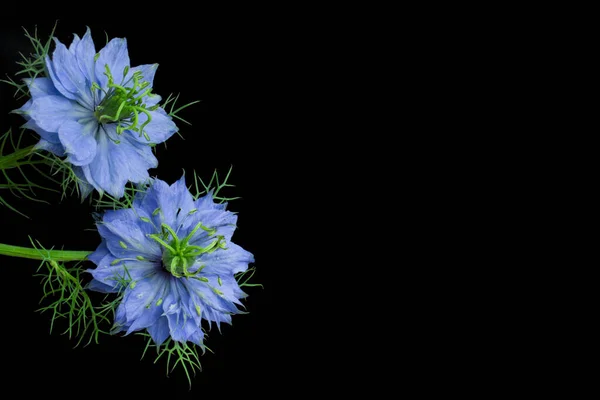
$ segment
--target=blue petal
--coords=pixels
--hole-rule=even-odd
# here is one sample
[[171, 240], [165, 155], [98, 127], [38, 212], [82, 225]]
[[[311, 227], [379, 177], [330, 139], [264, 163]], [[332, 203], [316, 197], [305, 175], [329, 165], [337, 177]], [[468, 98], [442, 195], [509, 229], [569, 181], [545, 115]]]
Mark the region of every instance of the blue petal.
[[157, 305], [158, 301], [164, 297], [167, 286], [167, 281], [169, 278], [164, 274], [158, 273], [150, 277], [136, 282], [134, 288], [131, 284], [126, 291], [123, 302], [125, 309], [127, 321], [129, 325], [127, 334], [150, 326], [157, 322], [163, 312], [162, 306]]
[[[157, 110], [149, 112], [152, 118], [150, 123], [144, 128], [144, 132], [149, 136], [150, 140], [148, 141], [144, 136], [132, 131], [127, 131], [135, 141], [145, 144], [153, 143], [158, 144], [162, 143], [171, 137], [175, 133], [179, 130], [172, 120], [162, 108], [158, 108]], [[147, 114], [141, 113], [139, 117], [139, 124], [141, 125], [148, 120]]]
[[91, 83], [86, 78], [79, 66], [78, 62], [74, 54], [67, 49], [66, 46], [56, 39], [56, 48], [53, 54], [53, 67], [54, 73], [64, 88], [72, 94], [76, 95], [78, 102], [83, 103], [88, 109], [93, 110], [94, 104], [91, 91]]
[[124, 330], [127, 329], [128, 323], [127, 325], [126, 317], [125, 308], [123, 303], [121, 303], [117, 309], [115, 315], [114, 324], [112, 329], [112, 333], [116, 333]]
[[108, 251], [106, 240], [103, 240], [101, 244], [94, 253], [87, 258], [96, 264], [97, 268], [85, 270], [90, 273], [98, 283], [91, 286], [91, 290], [107, 291], [109, 287], [114, 291], [120, 290], [122, 286], [120, 280], [129, 278], [140, 279], [147, 275], [149, 268], [139, 268], [139, 265], [131, 265], [128, 263], [126, 272], [122, 263], [113, 265], [113, 261], [116, 260], [115, 256]]
[[232, 324], [232, 320], [231, 315], [222, 312], [214, 309], [208, 308], [202, 317], [209, 323], [209, 330], [212, 326], [212, 322], [216, 323], [220, 332], [220, 324], [223, 323]]
[[178, 293], [173, 291], [171, 287], [173, 285], [169, 282], [169, 292], [163, 300], [163, 310], [165, 316], [170, 315], [178, 315], [181, 311], [181, 305], [179, 304], [179, 300]]
[[227, 202], [221, 203], [216, 203], [214, 200], [214, 196], [212, 188], [208, 193], [203, 196], [198, 198], [195, 202], [195, 207], [200, 210], [214, 210], [225, 211], [228, 203]]
[[86, 287], [86, 289], [103, 293], [114, 293], [118, 291], [118, 290], [119, 289], [114, 286], [108, 285], [101, 282], [95, 279], [91, 280]]
[[[162, 272], [162, 268], [160, 262], [143, 261], [136, 260], [136, 256], [141, 254], [122, 248], [119, 243], [122, 239], [113, 233], [104, 225], [98, 225], [98, 231], [103, 239], [102, 243], [95, 252], [91, 254], [88, 258], [97, 265], [97, 268], [87, 270], [96, 279], [108, 285], [115, 286], [119, 286], [118, 278], [130, 278], [136, 280], [141, 280], [148, 276], [158, 272]], [[117, 259], [122, 261], [115, 262]]]
[[155, 105], [159, 103], [162, 99], [162, 97], [160, 95], [152, 93], [151, 95], [144, 98], [144, 104], [148, 107], [154, 106]]
[[117, 137], [115, 124], [104, 125], [97, 136], [97, 142], [98, 146], [96, 156], [92, 162], [87, 166], [83, 170], [89, 183], [93, 185], [100, 192], [105, 191], [118, 198], [123, 197], [125, 184], [129, 181], [136, 183], [143, 182], [149, 178], [148, 169], [158, 166], [158, 161], [152, 152], [151, 147], [142, 145], [132, 141], [125, 134], [118, 137], [121, 142], [117, 144], [110, 140], [108, 135], [113, 138]]
[[101, 243], [94, 252], [87, 257], [92, 262], [97, 265], [100, 265], [101, 260], [108, 255], [110, 254], [106, 245], [106, 241], [103, 239]]
[[[84, 165], [86, 166], [78, 167], [76, 168], [80, 168], [84, 178], [82, 179], [86, 182], [99, 192], [102, 195], [104, 191], [94, 179], [92, 178], [90, 170], [89, 165]], [[97, 142], [97, 147], [98, 145], [98, 140]], [[98, 153], [98, 148], [97, 151]]]
[[85, 270], [91, 273], [98, 270], [110, 267], [113, 262], [116, 258], [108, 249], [106, 240], [103, 237], [101, 244], [94, 253], [87, 257], [96, 264], [97, 268], [95, 269], [91, 269]]
[[72, 42], [69, 47], [69, 52], [74, 55], [75, 55], [75, 49], [78, 44], [80, 41], [81, 40], [77, 34], [74, 34], [74, 38]]
[[155, 178], [150, 180], [151, 184], [146, 191], [137, 194], [134, 200], [134, 208], [142, 208], [152, 213], [156, 207], [159, 201], [158, 192], [168, 190], [169, 185], [165, 182], [159, 179]]
[[199, 331], [201, 331], [201, 328], [195, 324], [194, 320], [187, 312], [181, 311], [177, 313], [167, 313], [165, 314], [167, 318], [169, 326], [170, 334], [173, 340], [181, 342], [186, 342], [192, 336]]
[[58, 132], [59, 127], [67, 120], [74, 121], [78, 121], [79, 119], [88, 118], [93, 115], [91, 111], [87, 110], [75, 102], [66, 99], [63, 97], [50, 95], [34, 99], [28, 114], [35, 122], [39, 126], [43, 129], [50, 132]]
[[40, 140], [34, 147], [35, 150], [45, 150], [60, 157], [64, 157], [65, 153], [63, 146], [60, 144], [52, 143], [44, 139], [40, 139]]
[[219, 203], [214, 202], [214, 191], [212, 188], [208, 193], [201, 197], [197, 199], [197, 203], [196, 206], [200, 208], [213, 209], [218, 210], [225, 211], [228, 203], [227, 202]]
[[184, 284], [188, 292], [198, 296], [201, 299], [202, 307], [211, 308], [226, 313], [236, 313], [239, 311], [235, 305], [230, 301], [216, 294], [211, 287], [221, 290], [221, 288], [215, 284], [208, 283], [193, 279], [187, 279]]
[[56, 96], [60, 96], [60, 94], [56, 89], [50, 78], [40, 77], [33, 79], [29, 78], [23, 79], [27, 85], [32, 98], [35, 98], [50, 95]]
[[157, 320], [155, 324], [147, 328], [148, 333], [149, 333], [157, 346], [160, 346], [169, 336], [170, 331], [169, 330], [168, 319], [163, 316]]
[[247, 270], [248, 264], [254, 262], [254, 258], [252, 254], [242, 248], [235, 243], [229, 242], [226, 250], [222, 249], [217, 250], [211, 253], [205, 253], [200, 257], [200, 261], [206, 264], [204, 271], [215, 275], [226, 276]]
[[60, 94], [68, 99], [73, 100], [77, 100], [77, 96], [66, 89], [61, 82], [54, 69], [53, 63], [47, 55], [45, 59], [47, 69], [51, 79], [56, 89]]
[[204, 347], [203, 341], [204, 337], [204, 333], [201, 329], [197, 329], [188, 337], [188, 341], [190, 341], [201, 347], [204, 352]]
[[160, 192], [168, 189], [168, 185], [163, 181], [158, 179], [154, 179], [146, 191], [138, 193], [134, 199], [133, 207], [139, 212], [143, 212], [145, 217], [150, 218], [153, 224], [158, 227], [163, 221], [162, 213], [157, 211], [155, 214], [155, 210], [160, 210], [160, 198], [158, 194]]
[[116, 84], [122, 83], [123, 74], [125, 67], [130, 67], [130, 62], [128, 52], [126, 39], [122, 38], [114, 38], [99, 52], [99, 56], [95, 64], [95, 75], [98, 82], [102, 88], [107, 88], [108, 78], [105, 74], [105, 67], [107, 64], [113, 77]]
[[[200, 221], [204, 226], [217, 229], [216, 235], [223, 235], [226, 241], [230, 241], [233, 234], [236, 228], [237, 215], [230, 212], [218, 210], [204, 210], [201, 208], [196, 208], [199, 210], [186, 219], [180, 229], [181, 236], [186, 237]], [[204, 246], [208, 244], [206, 240], [211, 241], [215, 238], [213, 236], [212, 240], [204, 230], [197, 230], [190, 241], [190, 243], [195, 245]]]
[[95, 69], [95, 63], [94, 59], [96, 52], [94, 43], [91, 36], [91, 32], [88, 26], [85, 34], [79, 43], [75, 46], [75, 54], [79, 68], [90, 83], [96, 82]]
[[157, 179], [147, 191], [144, 196], [137, 199], [134, 203], [138, 208], [143, 208], [152, 214], [155, 209], [160, 209], [159, 213], [152, 217], [153, 222], [156, 226], [160, 226], [163, 222], [175, 229], [180, 225], [189, 217], [189, 213], [194, 207], [193, 198], [185, 184], [185, 178], [184, 176], [172, 185], [170, 187], [163, 181]]
[[22, 115], [25, 120], [28, 121], [32, 118], [28, 115], [32, 107], [33, 101], [34, 100], [30, 99], [21, 107], [19, 109], [13, 110], [13, 112]]
[[129, 71], [125, 81], [129, 83], [125, 86], [130, 88], [133, 84], [132, 78], [134, 73], [140, 71], [143, 77], [141, 83], [145, 81], [149, 83], [148, 88], [152, 88], [153, 84], [153, 80], [157, 69], [159, 64], [155, 64], [151, 64], [141, 65], [136, 67], [132, 67]]
[[72, 170], [77, 178], [77, 182], [79, 189], [81, 198], [84, 199], [93, 191], [94, 187], [88, 183], [85, 177], [82, 167], [72, 166]]
[[222, 293], [219, 297], [220, 297], [228, 302], [235, 304], [241, 304], [240, 299], [247, 297], [246, 293], [243, 292], [239, 286], [233, 274], [217, 274], [206, 272], [206, 267], [202, 272], [202, 277], [207, 278], [210, 286], [217, 289]]
[[97, 279], [107, 284], [112, 285], [116, 284], [114, 280], [109, 281], [105, 281], [106, 276], [110, 275], [111, 278], [114, 274], [114, 270], [118, 269], [122, 270], [122, 266], [114, 266], [115, 269], [107, 272], [105, 271], [113, 266], [113, 262], [117, 258], [109, 252], [100, 254], [96, 257], [98, 261], [94, 263], [98, 266], [94, 269], [85, 270], [90, 273]]
[[74, 165], [80, 166], [89, 164], [95, 157], [97, 148], [95, 136], [99, 126], [95, 120], [91, 119], [83, 125], [74, 121], [65, 121], [60, 127], [58, 132], [60, 140], [68, 156], [67, 161]]
[[[188, 291], [189, 295], [189, 298], [187, 306], [188, 309], [197, 326], [201, 326], [202, 318], [203, 308], [201, 299], [197, 295], [192, 292]], [[187, 290], [184, 282], [179, 282], [179, 284], [184, 286], [183, 290]]]
[[63, 152], [64, 152], [64, 148], [61, 143], [57, 132], [50, 132], [43, 129], [36, 124], [34, 120], [30, 119], [23, 126], [24, 128], [32, 130], [39, 134], [41, 138], [51, 143], [56, 144], [61, 146]]
[[[87, 270], [95, 279], [107, 285], [117, 288], [121, 287], [121, 281], [131, 279], [138, 281], [143, 279], [148, 276], [159, 272], [163, 272], [161, 265], [157, 263], [125, 260], [114, 265], [110, 265], [113, 263], [104, 263], [95, 269]], [[106, 258], [114, 260], [116, 259], [112, 254]]]
[[[174, 214], [179, 214], [179, 218], [184, 218], [194, 207], [194, 202], [193, 198], [186, 185], [185, 176], [184, 174], [179, 180], [174, 183], [169, 187], [168, 196], [172, 206], [171, 208]], [[182, 210], [179, 213], [178, 210]]]
[[126, 220], [133, 225], [135, 225], [144, 235], [149, 234], [157, 233], [157, 228], [150, 223], [142, 221], [141, 219], [144, 215], [143, 210], [138, 210], [134, 208], [129, 208], [125, 209], [109, 210], [104, 212], [102, 219], [103, 223], [111, 223], [114, 221], [122, 220]]
[[107, 241], [107, 246], [110, 252], [115, 256], [121, 258], [135, 258], [139, 255], [150, 261], [159, 261], [162, 255], [162, 251], [159, 244], [146, 236], [147, 233], [138, 225], [137, 221], [133, 221], [129, 218], [124, 218], [120, 219], [114, 219], [109, 222], [107, 220], [97, 224], [98, 233]]

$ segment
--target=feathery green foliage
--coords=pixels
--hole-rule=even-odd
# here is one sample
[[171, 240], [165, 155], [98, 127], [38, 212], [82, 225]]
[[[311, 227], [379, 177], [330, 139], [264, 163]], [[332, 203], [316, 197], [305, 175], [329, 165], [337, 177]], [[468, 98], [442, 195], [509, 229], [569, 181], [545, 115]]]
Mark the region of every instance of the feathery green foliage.
[[[229, 179], [233, 166], [231, 166], [222, 182], [220, 182], [217, 170], [214, 171], [208, 183], [206, 183], [194, 172], [194, 184], [195, 194], [193, 194], [194, 201], [200, 197], [212, 191], [212, 195], [214, 200], [220, 203], [222, 203], [240, 199], [240, 197], [225, 197], [220, 194], [223, 189], [230, 187], [235, 187], [235, 185], [229, 184], [227, 183]], [[191, 191], [192, 186], [188, 187]]]
[[48, 203], [36, 197], [35, 189], [54, 191], [55, 190], [42, 186], [30, 180], [25, 173], [23, 167], [30, 167], [44, 177], [58, 183], [39, 169], [38, 166], [46, 161], [33, 158], [35, 151], [33, 146], [22, 147], [21, 142], [23, 136], [22, 132], [16, 140], [10, 129], [6, 133], [0, 136], [0, 204], [10, 209], [15, 212], [27, 217], [7, 201], [3, 196], [3, 192], [7, 191], [17, 198], [25, 198], [34, 201]]
[[[173, 340], [169, 337], [161, 345], [157, 346], [148, 333], [138, 333], [138, 335], [145, 337], [147, 341], [146, 346], [141, 357], [143, 360], [149, 348], [155, 348], [157, 357], [154, 360], [155, 363], [166, 355], [167, 371], [167, 376], [174, 371], [178, 365], [183, 370], [185, 374], [191, 390], [192, 378], [198, 372], [202, 371], [199, 352], [198, 353], [199, 346], [193, 343], [188, 342], [184, 343]], [[200, 349], [204, 355], [205, 350], [213, 351], [205, 345]], [[205, 332], [205, 337], [209, 336]]]
[[50, 332], [52, 332], [58, 320], [65, 320], [67, 326], [62, 333], [71, 338], [77, 338], [76, 347], [87, 339], [86, 346], [93, 342], [98, 343], [100, 334], [111, 334], [102, 326], [112, 324], [116, 307], [121, 303], [122, 293], [111, 301], [104, 300], [99, 306], [95, 306], [85, 289], [82, 279], [84, 268], [80, 265], [81, 261], [70, 267], [53, 259], [51, 251], [44, 249], [38, 241], [37, 245], [30, 237], [31, 244], [38, 250], [42, 261], [38, 267], [36, 276], [42, 278], [43, 295], [40, 303], [48, 300], [51, 304], [41, 307], [38, 311], [52, 313], [51, 319]]
[[[48, 76], [47, 68], [45, 62], [45, 58], [49, 52], [55, 30], [57, 24], [55, 24], [47, 40], [44, 43], [38, 36], [37, 25], [34, 29], [33, 35], [28, 32], [24, 27], [25, 35], [29, 40], [32, 46], [32, 52], [26, 55], [20, 52], [21, 60], [16, 63], [23, 68], [17, 72], [15, 78], [19, 78], [18, 80], [25, 78], [29, 78], [44, 77]], [[8, 80], [0, 80], [2, 82], [7, 83], [15, 88], [15, 97], [21, 98], [29, 95], [29, 90], [27, 86], [23, 81], [19, 82], [8, 76]]]

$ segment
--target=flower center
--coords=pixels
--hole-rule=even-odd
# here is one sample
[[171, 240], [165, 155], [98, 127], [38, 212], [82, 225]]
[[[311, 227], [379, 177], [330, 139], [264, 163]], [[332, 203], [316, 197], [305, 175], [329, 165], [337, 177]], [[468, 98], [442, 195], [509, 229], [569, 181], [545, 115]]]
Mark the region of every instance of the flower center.
[[[148, 108], [144, 102], [148, 98], [154, 96], [148, 82], [143, 80], [143, 76], [141, 71], [136, 71], [128, 81], [124, 82], [129, 71], [129, 67], [125, 67], [121, 84], [116, 84], [108, 65], [105, 65], [105, 74], [108, 78], [107, 90], [102, 89], [97, 83], [92, 84], [92, 89], [102, 90], [105, 94], [104, 98], [96, 108], [94, 114], [99, 123], [104, 124], [113, 123], [117, 123], [116, 132], [120, 135], [125, 130], [131, 130], [139, 133], [140, 137], [143, 136], [150, 142], [150, 138], [144, 129], [151, 121], [152, 119], [150, 112], [155, 110], [160, 106], [157, 104]], [[140, 125], [139, 120], [140, 114], [146, 114], [147, 120]], [[124, 87], [132, 83], [131, 87]]]
[[[152, 234], [148, 236], [163, 246], [163, 267], [174, 276], [178, 278], [183, 277], [193, 277], [199, 274], [205, 266], [201, 266], [192, 273], [190, 270], [202, 254], [210, 253], [220, 248], [225, 250], [225, 241], [223, 235], [216, 235], [216, 229], [205, 227], [200, 221], [191, 232], [184, 238], [180, 239], [172, 228], [165, 224], [161, 224], [162, 231], [161, 234]], [[190, 239], [199, 229], [202, 229], [208, 233], [209, 237], [214, 237], [214, 239], [208, 246], [204, 247], [189, 244]]]

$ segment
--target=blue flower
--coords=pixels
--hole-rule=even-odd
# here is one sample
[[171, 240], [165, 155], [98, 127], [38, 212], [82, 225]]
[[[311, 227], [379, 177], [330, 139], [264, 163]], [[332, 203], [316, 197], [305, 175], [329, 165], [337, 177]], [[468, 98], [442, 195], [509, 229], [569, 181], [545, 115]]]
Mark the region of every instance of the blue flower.
[[115, 316], [115, 332], [125, 331], [127, 335], [135, 331], [146, 329], [156, 344], [160, 345], [169, 337], [178, 342], [190, 341], [203, 347], [204, 334], [201, 325], [203, 319], [220, 327], [220, 322], [231, 323], [231, 315], [242, 312], [235, 305], [241, 305], [240, 299], [246, 296], [237, 283], [235, 274], [248, 270], [248, 264], [254, 261], [253, 255], [230, 241], [236, 227], [237, 215], [226, 210], [226, 204], [214, 203], [211, 193], [195, 200], [186, 187], [184, 177], [171, 186], [160, 180], [155, 180], [147, 191], [136, 194], [131, 208], [107, 211], [96, 225], [103, 240], [97, 250], [88, 257], [98, 267], [89, 270], [94, 279], [90, 282], [89, 289], [107, 293], [121, 292], [123, 296]]
[[68, 48], [55, 38], [56, 47], [50, 59], [47, 55], [44, 62], [49, 76], [25, 80], [32, 98], [18, 110], [27, 120], [25, 127], [33, 130], [41, 136], [37, 148], [46, 150], [60, 157], [66, 157], [79, 181], [83, 196], [87, 196], [94, 188], [101, 193], [106, 192], [118, 198], [123, 197], [126, 182], [142, 183], [149, 178], [148, 169], [157, 167], [158, 162], [152, 151], [152, 146], [165, 141], [178, 130], [171, 118], [158, 104], [162, 97], [151, 93], [152, 86], [157, 64], [143, 65], [131, 68], [126, 39], [120, 38], [113, 39], [97, 53], [89, 28], [81, 40], [77, 35]]

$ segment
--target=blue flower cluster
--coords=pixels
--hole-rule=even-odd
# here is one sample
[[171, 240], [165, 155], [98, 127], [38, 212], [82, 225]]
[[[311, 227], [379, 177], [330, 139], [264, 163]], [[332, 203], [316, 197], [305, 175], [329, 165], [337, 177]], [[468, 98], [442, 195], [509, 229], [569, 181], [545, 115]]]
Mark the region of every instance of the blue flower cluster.
[[231, 323], [232, 315], [240, 313], [241, 300], [246, 296], [236, 280], [236, 275], [248, 270], [248, 264], [254, 262], [253, 255], [231, 241], [238, 215], [226, 210], [226, 204], [215, 203], [211, 192], [196, 199], [187, 189], [184, 177], [170, 186], [162, 180], [150, 178], [148, 170], [159, 166], [152, 147], [169, 139], [178, 129], [172, 118], [160, 105], [161, 97], [151, 92], [157, 64], [131, 67], [126, 39], [114, 38], [97, 52], [89, 27], [83, 37], [76, 36], [68, 47], [55, 38], [55, 48], [51, 55], [44, 55], [45, 73], [25, 80], [31, 97], [18, 111], [26, 120], [24, 127], [36, 132], [40, 138], [35, 148], [47, 151], [62, 159], [77, 178], [84, 199], [95, 189], [101, 196], [104, 192], [118, 199], [123, 198], [128, 181], [146, 188], [136, 193], [129, 208], [105, 211], [97, 221], [97, 228], [102, 240], [98, 248], [87, 258], [97, 266], [88, 270], [93, 277], [88, 289], [106, 293], [119, 293], [122, 297], [116, 311], [113, 331], [129, 333], [146, 330], [157, 346], [169, 338], [177, 342], [192, 342], [203, 347], [204, 334], [202, 321], [212, 324]]

